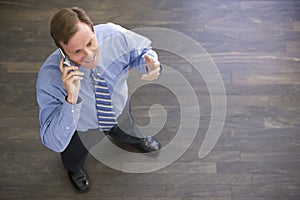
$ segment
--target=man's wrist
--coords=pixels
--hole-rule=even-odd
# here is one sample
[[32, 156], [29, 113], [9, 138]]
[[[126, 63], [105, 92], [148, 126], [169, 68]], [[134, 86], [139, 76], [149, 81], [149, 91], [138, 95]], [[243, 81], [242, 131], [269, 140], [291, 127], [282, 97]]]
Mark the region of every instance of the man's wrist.
[[77, 99], [79, 99], [73, 96], [67, 96], [66, 99], [67, 102], [73, 105], [74, 105], [77, 103]]

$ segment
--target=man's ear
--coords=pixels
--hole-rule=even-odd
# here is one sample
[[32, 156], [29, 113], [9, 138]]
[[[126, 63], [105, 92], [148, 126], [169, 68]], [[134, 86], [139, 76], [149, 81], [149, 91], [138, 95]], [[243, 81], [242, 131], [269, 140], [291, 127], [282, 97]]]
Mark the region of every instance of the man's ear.
[[67, 55], [63, 47], [62, 43], [61, 41], [58, 45], [56, 42], [57, 47], [61, 49], [61, 50], [64, 54], [66, 57]]

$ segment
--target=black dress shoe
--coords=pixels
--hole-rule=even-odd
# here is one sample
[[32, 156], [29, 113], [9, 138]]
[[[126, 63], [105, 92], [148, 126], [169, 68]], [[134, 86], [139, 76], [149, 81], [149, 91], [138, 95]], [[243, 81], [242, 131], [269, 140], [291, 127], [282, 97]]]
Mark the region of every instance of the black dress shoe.
[[84, 193], [84, 192], [88, 192], [90, 187], [90, 182], [88, 177], [86, 173], [81, 169], [78, 173], [73, 173], [75, 172], [68, 171], [69, 177], [71, 181], [75, 187], [78, 191]]
[[145, 138], [140, 139], [143, 141], [140, 144], [136, 145], [135, 145], [141, 152], [145, 153], [154, 152], [160, 149], [161, 147], [160, 143], [152, 137], [149, 136]]

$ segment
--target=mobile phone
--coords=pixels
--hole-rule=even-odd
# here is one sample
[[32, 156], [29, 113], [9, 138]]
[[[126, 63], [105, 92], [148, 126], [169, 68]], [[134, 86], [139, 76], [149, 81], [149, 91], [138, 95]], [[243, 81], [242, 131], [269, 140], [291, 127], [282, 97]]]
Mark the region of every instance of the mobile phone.
[[71, 66], [71, 62], [70, 61], [66, 56], [61, 48], [59, 48], [59, 50], [64, 59], [63, 65], [66, 66]]

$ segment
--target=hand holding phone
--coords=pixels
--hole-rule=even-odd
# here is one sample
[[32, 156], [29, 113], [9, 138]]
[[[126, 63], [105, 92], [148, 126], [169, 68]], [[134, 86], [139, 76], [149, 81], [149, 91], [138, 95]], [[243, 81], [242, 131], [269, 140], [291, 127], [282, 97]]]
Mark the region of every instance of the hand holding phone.
[[62, 72], [62, 79], [64, 84], [67, 91], [67, 95], [66, 100], [73, 105], [77, 103], [80, 87], [80, 82], [83, 78], [84, 73], [79, 71], [77, 66], [72, 66], [70, 61], [65, 55], [62, 50], [62, 49], [59, 48], [60, 51], [63, 57], [60, 63], [60, 68]]

